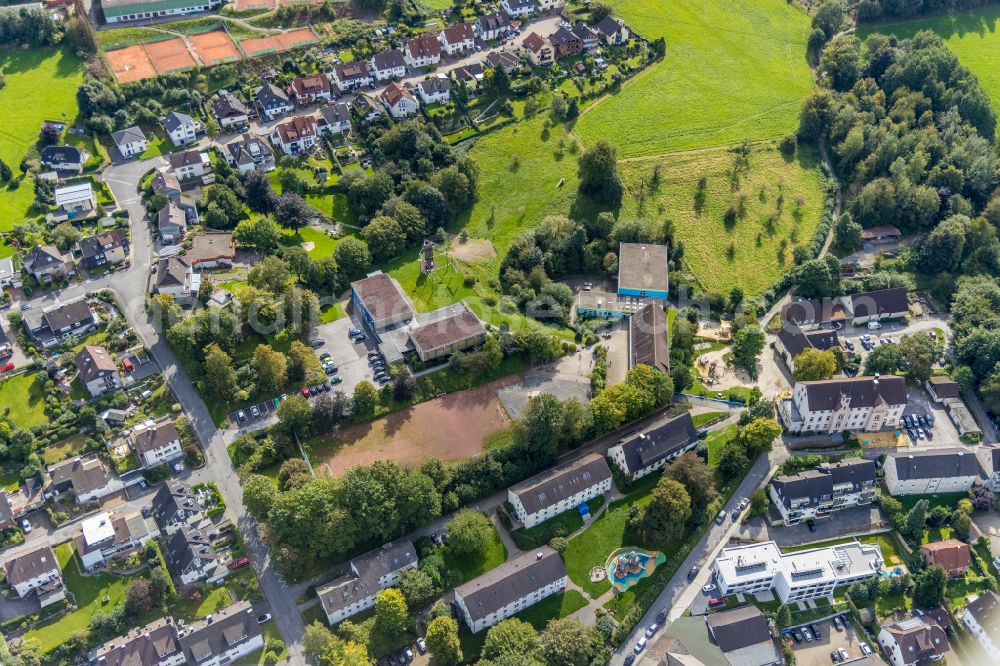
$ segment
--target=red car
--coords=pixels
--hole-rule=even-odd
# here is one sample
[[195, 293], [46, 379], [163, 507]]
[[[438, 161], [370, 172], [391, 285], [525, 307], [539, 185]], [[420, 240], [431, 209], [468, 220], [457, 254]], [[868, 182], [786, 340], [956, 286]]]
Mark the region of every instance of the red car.
[[300, 390], [301, 395], [306, 398], [310, 397], [310, 392], [308, 388], [303, 386]]
[[133, 364], [130, 359], [127, 358], [122, 360], [122, 365], [126, 371], [130, 372], [134, 370]]
[[229, 568], [233, 570], [238, 569], [245, 566], [249, 564], [249, 558], [244, 556], [234, 561], [229, 564]]
[[0, 367], [0, 372], [8, 372], [13, 370], [14, 369], [14, 365], [11, 361]]
[[721, 605], [725, 603], [725, 599], [721, 598], [716, 597], [718, 598], [713, 598], [708, 601], [709, 605], [714, 607], [715, 606]]

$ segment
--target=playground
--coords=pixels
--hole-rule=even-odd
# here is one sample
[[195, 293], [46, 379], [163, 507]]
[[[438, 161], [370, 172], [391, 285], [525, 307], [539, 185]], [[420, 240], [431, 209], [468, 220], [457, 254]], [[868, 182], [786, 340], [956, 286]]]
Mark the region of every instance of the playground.
[[607, 561], [605, 568], [608, 579], [617, 593], [624, 592], [644, 578], [652, 575], [656, 567], [666, 561], [666, 557], [664, 553], [657, 551], [648, 551], [638, 548], [620, 548], [613, 552]]

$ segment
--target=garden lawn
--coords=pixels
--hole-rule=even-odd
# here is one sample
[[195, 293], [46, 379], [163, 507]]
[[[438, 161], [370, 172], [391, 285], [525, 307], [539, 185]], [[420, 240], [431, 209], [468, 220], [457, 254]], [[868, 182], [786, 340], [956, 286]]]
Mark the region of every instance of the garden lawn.
[[47, 423], [48, 419], [44, 412], [45, 398], [42, 388], [37, 384], [35, 375], [31, 373], [23, 373], [14, 377], [4, 380], [0, 385], [0, 404], [10, 409], [8, 417], [13, 424], [23, 429], [29, 429], [36, 425]]
[[[563, 536], [567, 537], [583, 527], [583, 520], [576, 507], [575, 507], [530, 528], [522, 528], [512, 531], [511, 536], [517, 546], [523, 550], [529, 550], [545, 544], [554, 536], [554, 532], [561, 529]], [[604, 501], [605, 497], [601, 495], [588, 501], [588, 506], [592, 515], [597, 513]]]
[[706, 423], [727, 415], [727, 412], [715, 411], [711, 412], [707, 412], [691, 416], [693, 423], [696, 428], [700, 427]]
[[864, 28], [857, 33], [863, 39], [873, 32], [895, 35], [901, 38], [908, 38], [923, 30], [931, 30], [939, 34], [947, 46], [978, 79], [980, 85], [990, 98], [995, 113], [1000, 113], [1000, 68], [997, 63], [997, 54], [1000, 49], [1000, 7], [995, 5], [976, 10], [951, 13], [897, 23], [888, 23]]
[[941, 493], [943, 494], [925, 495], [909, 495], [897, 497], [902, 505], [902, 511], [907, 512], [913, 508], [920, 500], [924, 499], [928, 500], [928, 513], [937, 506], [943, 506], [952, 512], [957, 506], [959, 501], [968, 497], [967, 493]]
[[475, 558], [456, 554], [446, 545], [441, 548], [441, 554], [447, 569], [451, 571], [457, 571], [460, 575], [460, 579], [455, 585], [459, 585], [483, 574], [499, 566], [505, 562], [507, 557], [507, 551], [494, 527], [489, 541], [483, 553]]
[[53, 445], [46, 447], [43, 451], [43, 458], [45, 463], [49, 465], [60, 462], [76, 455], [83, 451], [87, 437], [85, 434], [76, 434]]
[[587, 605], [586, 599], [577, 590], [568, 590], [548, 597], [515, 615], [515, 617], [532, 625], [536, 630], [542, 631], [550, 620], [562, 618]]
[[[735, 155], [724, 149], [663, 156], [655, 159], [623, 163], [619, 166], [627, 192], [619, 216], [629, 219], [671, 219], [675, 224], [675, 239], [684, 243], [684, 267], [693, 274], [707, 293], [726, 294], [737, 285], [749, 296], [757, 295], [769, 288], [793, 264], [792, 253], [795, 246], [811, 244], [822, 215], [824, 192], [816, 159], [810, 151], [800, 150], [795, 158], [788, 160], [770, 145], [758, 144], [751, 150], [748, 170], [741, 173], [736, 186], [731, 176]], [[724, 219], [729, 208], [737, 209], [741, 193], [744, 200], [744, 215], [728, 225]], [[699, 182], [704, 177], [706, 188], [699, 193]], [[781, 212], [775, 223], [769, 223], [780, 207]]]
[[[82, 61], [68, 48], [45, 47], [25, 50], [0, 51], [0, 68], [6, 79], [6, 84], [0, 91], [0, 118], [4, 118], [0, 131], [0, 158], [18, 175], [18, 167], [27, 152], [34, 149], [43, 119], [72, 123], [76, 118], [78, 110], [75, 93], [83, 78]], [[28, 182], [14, 190], [0, 187], [0, 231], [7, 231], [24, 220], [34, 199], [33, 186]]]
[[708, 461], [710, 465], [716, 465], [721, 457], [722, 451], [725, 445], [737, 435], [737, 424], [731, 424], [721, 428], [710, 432], [706, 438], [705, 442], [708, 449]]
[[99, 45], [105, 50], [112, 50], [119, 49], [134, 45], [170, 39], [172, 36], [159, 31], [143, 27], [128, 27], [101, 31], [97, 33]]
[[801, 101], [813, 87], [805, 55], [811, 20], [806, 12], [784, 0], [703, 0], [694, 4], [683, 0], [610, 0], [615, 13], [647, 39], [666, 38], [666, 57], [627, 82], [617, 94], [603, 98], [583, 111], [576, 128], [588, 144], [605, 137], [618, 145], [621, 158], [737, 143], [744, 139], [772, 139], [796, 131]]

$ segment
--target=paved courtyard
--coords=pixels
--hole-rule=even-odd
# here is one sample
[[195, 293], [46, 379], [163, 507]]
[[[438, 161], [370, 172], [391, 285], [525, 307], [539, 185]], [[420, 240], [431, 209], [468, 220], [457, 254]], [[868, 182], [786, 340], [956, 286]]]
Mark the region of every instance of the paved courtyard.
[[550, 393], [563, 400], [574, 397], [585, 403], [590, 397], [590, 374], [593, 368], [594, 356], [592, 349], [581, 349], [577, 353], [563, 358], [553, 363], [530, 370], [522, 381], [498, 390], [497, 394], [511, 418], [516, 418], [520, 416], [531, 397], [543, 393]]

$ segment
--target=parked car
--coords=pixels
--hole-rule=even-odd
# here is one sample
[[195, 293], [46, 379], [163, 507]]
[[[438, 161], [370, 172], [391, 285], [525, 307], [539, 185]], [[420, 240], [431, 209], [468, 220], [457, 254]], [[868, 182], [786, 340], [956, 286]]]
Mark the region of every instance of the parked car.
[[354, 337], [362, 334], [362, 331], [355, 327], [353, 327], [349, 329], [348, 333], [349, 337]]
[[416, 645], [419, 653], [424, 655], [427, 651], [425, 640], [421, 637], [416, 639]]
[[834, 627], [839, 631], [843, 629], [843, 626], [841, 620], [839, 616], [838, 616], [833, 619], [833, 621]]
[[306, 398], [310, 398], [310, 392], [308, 388], [309, 387], [302, 387], [300, 390], [301, 395]]
[[131, 372], [134, 370], [134, 366], [130, 359], [126, 358], [122, 360], [122, 364], [124, 368], [127, 372]]
[[927, 414], [926, 417], [927, 425], [931, 427], [934, 427], [935, 423], [935, 418], [933, 414]]
[[256, 405], [252, 405], [250, 409], [250, 412], [253, 418], [258, 418], [260, 415], [260, 411]]
[[749, 506], [750, 502], [749, 498], [743, 497], [739, 503], [739, 507], [741, 510], [746, 508]]
[[258, 624], [262, 624], [272, 619], [271, 613], [265, 613], [257, 617]]
[[243, 410], [239, 410], [236, 414], [238, 421], [242, 422], [246, 420], [246, 416], [244, 411]]
[[657, 614], [656, 619], [657, 623], [661, 624], [665, 622], [667, 615], [667, 611], [665, 608], [660, 610]]
[[715, 522], [720, 525], [721, 525], [725, 522], [726, 518], [726, 514], [724, 510], [721, 510], [716, 517]]
[[314, 348], [318, 348], [324, 345], [325, 341], [321, 339], [315, 339], [310, 342], [310, 345]]
[[809, 627], [812, 632], [817, 640], [822, 639], [822, 633], [819, 628], [816, 624], [810, 624]]
[[659, 628], [659, 625], [656, 623], [652, 623], [646, 630], [646, 634], [647, 638], [652, 638]]
[[838, 651], [842, 661], [847, 661], [848, 658], [848, 654], [845, 648], [841, 647]]
[[852, 342], [848, 341], [845, 341], [845, 346], [848, 350], [853, 351], [855, 351], [855, 346]]
[[808, 528], [810, 532], [815, 532], [816, 530], [815, 521], [811, 518], [806, 521], [806, 523]]
[[725, 603], [724, 599], [720, 597], [716, 597], [709, 600], [709, 606], [715, 607], [716, 606], [721, 605]]
[[343, 381], [341, 377], [337, 376], [339, 377], [333, 377], [329, 380], [332, 385], [340, 384]]
[[414, 655], [412, 651], [413, 650], [408, 647], [404, 650], [403, 654], [406, 659], [406, 661], [411, 661], [414, 659]]
[[803, 627], [801, 630], [804, 639], [807, 643], [812, 641], [813, 639], [812, 633], [810, 631], [807, 627]]
[[862, 642], [859, 646], [863, 655], [867, 655], [872, 654], [873, 650], [866, 642]]
[[229, 568], [233, 570], [241, 568], [249, 564], [249, 558], [245, 556], [233, 561], [229, 564]]
[[693, 580], [696, 577], [699, 570], [699, 567], [695, 565], [696, 566], [692, 566], [688, 573], [687, 577], [689, 581]]
[[703, 586], [702, 591], [705, 593], [709, 593], [714, 592], [717, 588], [718, 587], [714, 584], [710, 583]]
[[838, 652], [838, 651], [835, 650], [830, 652], [831, 659], [833, 663], [839, 663], [841, 660], [840, 656]]
[[876, 321], [875, 321], [868, 322], [867, 327], [870, 330], [877, 330], [882, 328], [882, 324]]
[[21, 526], [22, 530], [26, 535], [32, 531], [32, 526], [27, 519], [21, 519]]
[[646, 637], [641, 637], [638, 641], [634, 647], [634, 652], [637, 654], [641, 652], [646, 647], [647, 641]]
[[623, 662], [624, 666], [632, 666], [635, 660], [635, 655], [633, 654], [628, 654], [625, 658]]
[[802, 635], [798, 632], [793, 630], [790, 634], [794, 641], [794, 642], [799, 643], [802, 641]]

